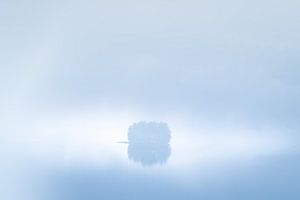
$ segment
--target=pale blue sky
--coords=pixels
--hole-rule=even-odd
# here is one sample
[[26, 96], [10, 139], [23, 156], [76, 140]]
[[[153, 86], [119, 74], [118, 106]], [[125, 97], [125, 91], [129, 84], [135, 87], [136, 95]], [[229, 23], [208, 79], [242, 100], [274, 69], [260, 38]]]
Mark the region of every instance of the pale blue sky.
[[118, 101], [120, 97], [124, 102], [144, 105], [153, 102], [166, 106], [172, 104], [172, 108], [187, 104], [194, 104], [198, 107], [202, 104], [208, 104], [221, 98], [224, 103], [220, 106], [232, 108], [230, 101], [235, 105], [247, 105], [252, 103], [276, 106], [285, 111], [298, 102], [299, 94], [299, 50], [300, 16], [298, 9], [300, 5], [299, 1], [258, 1], [112, 1], [29, 1], [25, 2], [13, 1], [1, 1], [1, 13], [1, 73], [3, 96], [7, 94], [25, 93], [29, 101], [37, 101], [42, 104], [47, 103], [87, 103], [103, 101]]

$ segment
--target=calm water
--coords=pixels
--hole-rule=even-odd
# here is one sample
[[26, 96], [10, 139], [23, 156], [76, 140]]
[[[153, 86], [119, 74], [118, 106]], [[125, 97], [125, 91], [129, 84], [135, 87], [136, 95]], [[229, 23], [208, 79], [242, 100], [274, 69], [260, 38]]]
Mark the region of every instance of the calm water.
[[299, 170], [300, 164], [298, 142], [298, 137], [294, 129], [289, 129], [278, 125], [270, 126], [254, 126], [252, 122], [247, 125], [226, 123], [215, 120], [214, 126], [204, 121], [184, 121], [183, 115], [164, 116], [151, 114], [122, 112], [106, 114], [102, 116], [97, 112], [80, 112], [68, 115], [62, 113], [58, 116], [50, 114], [36, 118], [32, 116], [19, 126], [10, 129], [15, 131], [14, 137], [6, 137], [2, 145], [5, 155], [2, 151], [2, 182], [3, 194], [8, 199], [60, 199], [64, 200], [105, 199], [252, 199], [295, 199], [299, 197], [300, 177]]

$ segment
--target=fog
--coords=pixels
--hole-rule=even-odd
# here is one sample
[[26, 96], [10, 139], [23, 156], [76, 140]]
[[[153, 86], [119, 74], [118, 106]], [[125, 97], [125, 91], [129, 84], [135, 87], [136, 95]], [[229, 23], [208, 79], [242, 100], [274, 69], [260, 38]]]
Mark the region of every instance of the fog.
[[[235, 1], [197, 1], [193, 0], [183, 1], [138, 1], [134, 0], [92, 1], [25, 1], [0, 1], [0, 143], [1, 187], [4, 200], [89, 199], [217, 199], [297, 199], [300, 195], [297, 189], [300, 181], [297, 170], [299, 166], [300, 72], [299, 64], [300, 26], [299, 2], [295, 0], [279, 1]], [[127, 137], [130, 126], [140, 122], [166, 124], [172, 136], [169, 143], [130, 143]], [[150, 132], [161, 133], [151, 128], [143, 134], [143, 141], [153, 140]]]

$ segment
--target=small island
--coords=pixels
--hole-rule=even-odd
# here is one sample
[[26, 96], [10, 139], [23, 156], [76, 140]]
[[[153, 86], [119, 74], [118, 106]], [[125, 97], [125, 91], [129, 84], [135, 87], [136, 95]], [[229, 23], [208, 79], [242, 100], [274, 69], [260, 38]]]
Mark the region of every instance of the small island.
[[171, 139], [171, 132], [167, 124], [162, 122], [147, 122], [143, 121], [141, 122], [135, 123], [129, 127], [128, 132], [128, 155], [129, 159], [140, 163], [144, 166], [151, 166], [157, 164], [162, 164], [166, 163], [166, 162], [169, 157], [171, 153], [171, 149], [169, 143]]

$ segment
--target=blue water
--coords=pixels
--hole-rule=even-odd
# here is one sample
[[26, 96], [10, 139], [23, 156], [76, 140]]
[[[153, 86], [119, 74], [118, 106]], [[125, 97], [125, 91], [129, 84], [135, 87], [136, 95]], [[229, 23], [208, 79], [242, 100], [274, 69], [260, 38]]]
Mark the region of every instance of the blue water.
[[[300, 161], [298, 156], [280, 157], [267, 158], [247, 168], [240, 167], [232, 165], [232, 169], [223, 171], [218, 177], [213, 176], [208, 180], [203, 180], [197, 176], [197, 171], [194, 172], [195, 180], [183, 183], [170, 180], [166, 178], [153, 175], [151, 176], [144, 176], [138, 173], [130, 172], [118, 168], [106, 170], [88, 169], [64, 169], [54, 174], [54, 181], [51, 187], [51, 195], [54, 195], [54, 199], [167, 199], [248, 199], [296, 199], [299, 197], [300, 177], [298, 170], [300, 166]], [[177, 173], [187, 173], [182, 170]]]
[[[222, 199], [297, 199], [300, 195], [300, 176], [299, 172], [300, 162], [297, 134], [286, 128], [283, 134], [276, 132], [266, 133], [256, 126], [254, 133], [242, 128], [236, 133], [217, 133], [218, 128], [212, 128], [215, 132], [186, 133], [181, 135], [169, 123], [158, 121], [137, 121], [128, 125], [124, 132], [106, 137], [99, 137], [101, 131], [90, 129], [91, 132], [95, 131], [99, 141], [85, 139], [90, 136], [88, 132], [68, 134], [60, 133], [50, 142], [50, 136], [56, 134], [52, 131], [63, 128], [57, 121], [53, 121], [51, 125], [42, 124], [41, 128], [49, 127], [51, 134], [39, 138], [34, 134], [27, 133], [27, 140], [24, 139], [18, 142], [10, 142], [6, 150], [10, 149], [5, 158], [7, 162], [2, 169], [3, 177], [8, 177], [12, 183], [9, 187], [2, 180], [3, 188], [13, 187], [3, 193], [7, 195], [7, 199], [68, 200], [125, 199]], [[79, 121], [75, 119], [77, 130], [81, 127], [94, 126], [95, 119], [81, 116]], [[64, 117], [65, 121], [61, 124], [73, 124]], [[228, 127], [222, 126], [221, 131], [225, 131]], [[187, 143], [179, 143], [190, 138]], [[105, 139], [104, 143], [98, 142]], [[175, 139], [181, 137], [179, 141]]]

